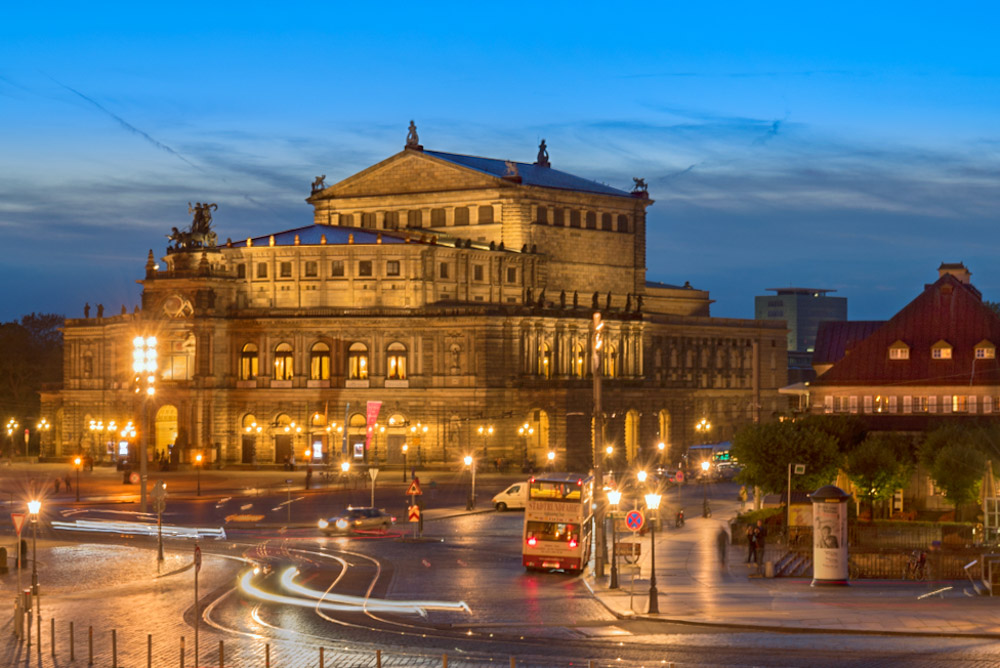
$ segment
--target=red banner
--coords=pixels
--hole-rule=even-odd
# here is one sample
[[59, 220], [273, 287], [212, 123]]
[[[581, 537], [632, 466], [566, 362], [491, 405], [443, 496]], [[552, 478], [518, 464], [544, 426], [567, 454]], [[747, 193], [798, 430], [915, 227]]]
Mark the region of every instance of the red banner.
[[366, 424], [366, 433], [365, 450], [369, 449], [373, 430], [378, 418], [382, 402], [378, 401], [368, 401], [366, 411], [367, 415]]

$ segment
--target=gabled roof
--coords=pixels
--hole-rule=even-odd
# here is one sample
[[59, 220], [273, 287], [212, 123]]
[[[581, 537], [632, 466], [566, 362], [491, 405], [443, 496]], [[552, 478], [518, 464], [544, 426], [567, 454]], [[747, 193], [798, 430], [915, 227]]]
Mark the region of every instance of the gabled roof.
[[[522, 184], [540, 187], [586, 192], [624, 197], [633, 197], [628, 192], [597, 182], [554, 169], [533, 164], [510, 161], [516, 168]], [[424, 154], [496, 177], [502, 178], [508, 174], [507, 161], [504, 160], [425, 150]]]
[[[848, 353], [812, 384], [817, 386], [830, 385], [943, 385], [1000, 384], [1000, 362], [996, 359], [974, 359], [974, 347], [983, 340], [1000, 341], [1000, 319], [982, 300], [979, 290], [946, 273], [934, 283], [926, 286], [924, 291], [888, 321], [850, 349]], [[890, 360], [887, 350], [898, 339], [910, 345], [909, 360]], [[954, 347], [951, 359], [931, 359], [931, 348], [937, 341], [947, 340]]]
[[819, 323], [811, 363], [815, 365], [832, 364], [844, 358], [847, 352], [866, 339], [885, 323], [885, 321], [824, 321]]

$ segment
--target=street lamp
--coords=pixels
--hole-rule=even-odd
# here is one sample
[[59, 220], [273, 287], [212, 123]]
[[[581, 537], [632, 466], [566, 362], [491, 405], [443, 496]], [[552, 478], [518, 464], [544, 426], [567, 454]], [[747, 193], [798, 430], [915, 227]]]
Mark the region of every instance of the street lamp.
[[488, 438], [492, 436], [495, 428], [491, 425], [479, 426], [478, 431], [483, 440], [483, 457], [484, 461], [488, 461], [488, 448], [487, 444]]
[[612, 531], [612, 555], [611, 574], [609, 588], [614, 589], [619, 588], [618, 575], [618, 566], [616, 542], [616, 525], [615, 527], [617, 509], [621, 499], [622, 493], [617, 490], [609, 490], [607, 494], [609, 503], [612, 507], [611, 517]]
[[13, 434], [19, 426], [19, 424], [14, 418], [10, 418], [6, 424], [6, 428], [8, 437], [10, 453], [10, 458], [13, 459], [14, 455]]
[[36, 602], [37, 635], [39, 651], [41, 646], [41, 626], [40, 599], [38, 583], [37, 566], [37, 526], [39, 518], [41, 503], [39, 500], [32, 500], [27, 503], [32, 527], [32, 594]]
[[548, 467], [550, 472], [553, 470], [555, 457], [556, 455], [554, 451], [550, 451], [547, 453]]
[[[655, 564], [655, 523], [650, 516], [651, 550], [651, 555], [649, 599], [648, 614], [659, 614], [658, 603], [658, 593], [656, 585]], [[662, 497], [656, 493], [650, 493], [645, 495], [646, 506], [649, 511], [657, 511]]]
[[637, 479], [640, 484], [644, 484], [646, 482], [648, 475], [645, 470], [639, 470], [637, 473]]
[[403, 458], [403, 462], [402, 479], [404, 483], [407, 478], [407, 462], [408, 444], [404, 443], [401, 447]]
[[135, 393], [142, 393], [142, 435], [140, 445], [140, 512], [144, 513], [148, 511], [147, 498], [147, 491], [149, 432], [148, 402], [155, 394], [155, 384], [158, 365], [157, 340], [155, 336], [146, 337], [136, 336], [133, 340], [133, 370], [135, 374]]
[[707, 499], [707, 479], [710, 463], [706, 460], [701, 463], [701, 467], [703, 472], [703, 479], [702, 483], [703, 493], [703, 517], [710, 517], [710, 511]]
[[524, 437], [523, 456], [523, 460], [522, 465], [524, 469], [527, 469], [528, 457], [528, 443], [530, 436], [534, 433], [534, 429], [527, 422], [518, 429], [518, 434]]
[[658, 462], [661, 468], [663, 465], [663, 459], [665, 448], [665, 444], [662, 440], [657, 444], [658, 454]]
[[470, 494], [467, 505], [467, 510], [471, 510], [475, 508], [475, 479], [476, 469], [474, 456], [469, 455], [464, 456], [464, 462], [466, 466], [470, 467], [471, 473], [471, 483]]
[[80, 501], [80, 471], [82, 467], [82, 459], [79, 455], [74, 458], [74, 464], [76, 471], [76, 502], [79, 503]]
[[197, 486], [197, 491], [196, 495], [199, 496], [201, 492], [200, 487], [200, 474], [202, 461], [203, 457], [201, 453], [195, 455], [196, 474]]

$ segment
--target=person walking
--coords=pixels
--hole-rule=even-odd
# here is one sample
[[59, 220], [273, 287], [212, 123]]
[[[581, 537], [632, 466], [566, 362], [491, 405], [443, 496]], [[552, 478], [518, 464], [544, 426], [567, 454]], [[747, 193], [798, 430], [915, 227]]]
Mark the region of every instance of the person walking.
[[747, 528], [746, 532], [748, 547], [748, 552], [746, 560], [746, 563], [749, 564], [756, 561], [758, 528], [757, 526], [752, 525]]
[[748, 493], [745, 485], [741, 485], [738, 493], [738, 497], [740, 502], [740, 513], [744, 512], [746, 503], [748, 498]]
[[311, 464], [307, 464], [305, 476], [305, 488], [307, 491], [310, 487], [313, 473]]
[[754, 530], [755, 532], [756, 560], [757, 570], [760, 574], [764, 556], [766, 536], [766, 530], [763, 525], [762, 520], [758, 520]]

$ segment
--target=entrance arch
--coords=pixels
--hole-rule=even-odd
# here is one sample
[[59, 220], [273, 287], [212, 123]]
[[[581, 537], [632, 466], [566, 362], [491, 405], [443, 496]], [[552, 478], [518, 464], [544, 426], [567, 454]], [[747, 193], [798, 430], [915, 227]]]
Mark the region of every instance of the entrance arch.
[[179, 454], [174, 449], [178, 436], [178, 411], [175, 406], [167, 404], [159, 407], [156, 412], [154, 420], [152, 457], [154, 461], [170, 457], [170, 461], [175, 461]]

